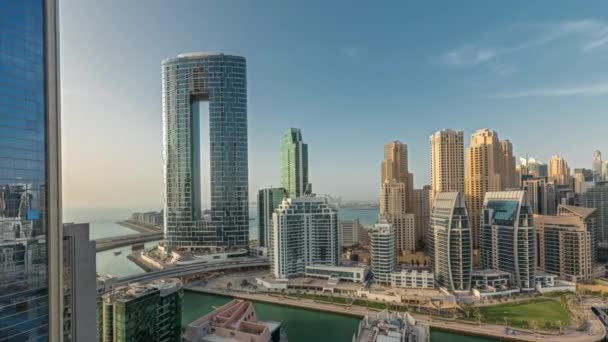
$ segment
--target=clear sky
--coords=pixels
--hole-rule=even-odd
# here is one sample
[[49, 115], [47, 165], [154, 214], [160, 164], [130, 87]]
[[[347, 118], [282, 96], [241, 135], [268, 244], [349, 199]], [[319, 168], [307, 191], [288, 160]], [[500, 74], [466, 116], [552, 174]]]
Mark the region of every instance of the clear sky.
[[279, 139], [288, 126], [300, 127], [309, 146], [310, 179], [316, 192], [342, 196], [346, 199], [376, 199], [379, 192], [379, 169], [384, 143], [397, 138], [409, 145], [410, 165], [417, 187], [429, 182], [429, 134], [443, 128], [463, 129], [467, 137], [478, 128], [496, 129], [500, 138], [512, 140], [517, 156], [527, 153], [546, 162], [554, 153], [564, 156], [572, 167], [590, 167], [593, 149], [601, 149], [608, 155], [608, 1], [545, 1], [278, 1], [60, 0], [62, 78], [64, 207], [123, 207], [160, 208], [162, 199], [161, 60], [189, 51], [219, 51], [248, 58], [249, 167], [251, 200], [258, 188], [279, 184]]

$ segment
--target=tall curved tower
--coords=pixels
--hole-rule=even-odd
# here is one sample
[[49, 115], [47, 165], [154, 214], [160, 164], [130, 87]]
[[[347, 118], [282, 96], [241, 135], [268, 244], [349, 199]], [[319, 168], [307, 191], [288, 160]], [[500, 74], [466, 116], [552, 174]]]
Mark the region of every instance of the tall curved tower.
[[451, 291], [469, 291], [470, 287], [472, 268], [472, 234], [464, 197], [460, 192], [439, 192], [435, 197], [433, 204], [430, 221], [430, 226], [427, 237], [428, 253], [437, 284]]
[[[195, 250], [234, 247], [244, 247], [248, 245], [248, 163], [246, 62], [244, 57], [226, 55], [219, 53], [188, 53], [162, 62], [162, 71], [164, 170], [164, 229], [167, 246], [171, 249]], [[208, 168], [210, 196], [207, 200], [210, 205], [208, 215], [202, 215], [201, 168]], [[209, 136], [201, 136], [199, 106], [204, 100], [209, 103]], [[206, 151], [201, 151], [201, 139], [206, 139], [210, 148]], [[209, 165], [201, 165], [201, 152], [208, 157]]]

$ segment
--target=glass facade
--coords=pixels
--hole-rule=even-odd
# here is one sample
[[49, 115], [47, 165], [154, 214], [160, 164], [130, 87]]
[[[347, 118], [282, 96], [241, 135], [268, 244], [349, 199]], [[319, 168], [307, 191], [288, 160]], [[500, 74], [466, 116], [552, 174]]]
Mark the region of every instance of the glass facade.
[[268, 237], [270, 233], [270, 227], [272, 224], [272, 215], [275, 209], [277, 209], [287, 194], [285, 189], [281, 188], [265, 188], [258, 191], [258, 221], [259, 243], [260, 247], [268, 247]]
[[312, 193], [312, 188], [308, 178], [308, 146], [303, 141], [301, 130], [296, 128], [289, 128], [283, 136], [281, 140], [281, 186], [286, 189], [289, 196], [294, 198], [306, 195]]
[[459, 192], [443, 192], [436, 195], [432, 210], [430, 228], [427, 238], [429, 259], [438, 285], [452, 291], [469, 291], [470, 283], [472, 267], [472, 238], [468, 215], [465, 204], [464, 197]]
[[24, 0], [20, 1], [4, 1], [0, 3], [0, 341], [45, 341], [49, 339], [49, 306], [47, 241], [48, 237], [47, 186], [47, 154], [46, 59], [45, 18], [46, 2], [42, 0]]
[[535, 281], [536, 257], [536, 234], [533, 222], [533, 215], [526, 191], [505, 191], [503, 192], [487, 192], [484, 202], [482, 221], [480, 233], [480, 264], [482, 268], [498, 270], [512, 274], [515, 283], [520, 289], [529, 290], [534, 289]]
[[[242, 57], [225, 55], [220, 53], [189, 53], [162, 62], [162, 70], [165, 197], [165, 236], [169, 249], [203, 249], [211, 247], [246, 247], [249, 241], [248, 194], [247, 92], [246, 75], [246, 60]], [[210, 211], [207, 216], [201, 214], [201, 167], [208, 167], [210, 171]], [[202, 137], [199, 128], [200, 120], [198, 108], [199, 101], [207, 101], [209, 105], [209, 137]], [[209, 140], [209, 151], [200, 151], [200, 138]], [[209, 165], [200, 166], [201, 154], [208, 153]]]

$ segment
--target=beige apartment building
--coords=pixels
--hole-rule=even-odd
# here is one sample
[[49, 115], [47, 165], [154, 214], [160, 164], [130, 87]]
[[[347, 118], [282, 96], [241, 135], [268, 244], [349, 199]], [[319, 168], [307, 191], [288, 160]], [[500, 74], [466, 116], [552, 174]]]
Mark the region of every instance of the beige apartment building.
[[592, 280], [594, 276], [593, 271], [596, 258], [595, 253], [597, 242], [595, 209], [575, 206], [560, 205], [556, 216], [534, 215], [538, 247], [538, 269], [542, 271], [557, 275], [563, 280], [575, 282]]
[[395, 231], [396, 248], [398, 253], [405, 251], [415, 250], [416, 242], [416, 233], [414, 213], [415, 209], [414, 205], [413, 176], [408, 170], [408, 160], [407, 145], [397, 141], [391, 141], [384, 146], [384, 159], [381, 164], [381, 182], [380, 215], [386, 218], [393, 227]]
[[430, 204], [433, 201], [437, 193], [444, 192], [455, 192], [464, 193], [465, 189], [464, 135], [464, 131], [456, 131], [448, 129], [435, 132], [430, 137], [431, 181], [431, 193]]
[[559, 185], [570, 185], [570, 169], [566, 160], [559, 156], [555, 154], [549, 162], [549, 179], [555, 183]]
[[474, 133], [471, 137], [470, 147], [466, 151], [466, 162], [465, 193], [466, 203], [470, 216], [474, 248], [479, 247], [479, 233], [481, 216], [485, 194], [489, 192], [501, 191], [510, 188], [517, 188], [516, 169], [515, 160], [513, 156], [512, 146], [509, 141], [500, 141], [496, 132], [488, 129], [481, 129]]
[[429, 227], [430, 215], [431, 209], [431, 203], [430, 199], [431, 193], [431, 185], [426, 185], [421, 189], [414, 189], [414, 210], [415, 220], [416, 242], [421, 241], [426, 241], [426, 234]]

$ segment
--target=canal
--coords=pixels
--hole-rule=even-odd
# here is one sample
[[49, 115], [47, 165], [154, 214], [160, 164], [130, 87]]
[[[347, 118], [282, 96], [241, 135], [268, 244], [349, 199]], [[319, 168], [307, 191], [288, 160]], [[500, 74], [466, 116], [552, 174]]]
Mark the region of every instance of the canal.
[[[278, 305], [263, 303], [254, 303], [255, 308], [258, 319], [263, 320], [281, 321], [290, 342], [309, 342], [313, 341], [352, 342], [352, 337], [359, 323], [359, 319], [352, 317]], [[229, 297], [218, 296], [189, 291], [184, 294], [183, 323], [187, 324], [207, 313], [231, 300]], [[476, 337], [471, 337], [433, 330], [431, 330], [431, 342], [495, 342], [498, 340]]]

